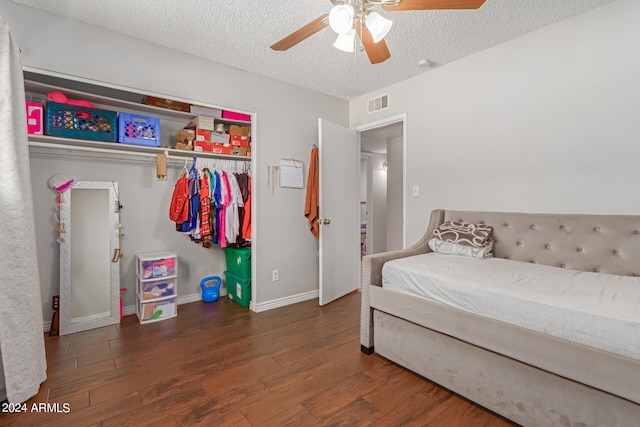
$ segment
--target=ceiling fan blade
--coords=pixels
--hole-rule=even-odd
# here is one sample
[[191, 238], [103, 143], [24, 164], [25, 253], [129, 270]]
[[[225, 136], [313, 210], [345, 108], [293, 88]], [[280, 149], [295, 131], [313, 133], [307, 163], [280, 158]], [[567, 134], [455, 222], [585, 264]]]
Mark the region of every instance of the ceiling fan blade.
[[365, 50], [372, 64], [375, 64], [383, 62], [390, 58], [390, 53], [384, 39], [374, 44], [372, 36], [369, 30], [358, 22], [355, 26], [358, 34], [359, 35]]
[[302, 27], [270, 46], [272, 50], [282, 51], [287, 50], [297, 44], [314, 34], [323, 29], [329, 25], [328, 14], [324, 14], [318, 18]]
[[401, 4], [394, 6], [383, 6], [384, 9], [389, 11], [410, 10], [425, 10], [448, 9], [476, 9], [483, 5], [486, 0], [402, 0]]

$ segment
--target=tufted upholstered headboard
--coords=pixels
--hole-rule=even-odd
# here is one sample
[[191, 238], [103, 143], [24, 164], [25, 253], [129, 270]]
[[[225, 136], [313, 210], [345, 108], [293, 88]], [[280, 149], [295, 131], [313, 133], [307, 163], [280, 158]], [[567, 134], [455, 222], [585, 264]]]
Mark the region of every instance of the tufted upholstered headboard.
[[542, 264], [570, 269], [640, 277], [640, 216], [624, 215], [550, 214], [470, 211], [435, 210], [432, 214], [428, 233], [441, 223], [448, 220], [469, 223], [483, 223], [493, 227], [494, 247], [493, 253], [495, 257]]

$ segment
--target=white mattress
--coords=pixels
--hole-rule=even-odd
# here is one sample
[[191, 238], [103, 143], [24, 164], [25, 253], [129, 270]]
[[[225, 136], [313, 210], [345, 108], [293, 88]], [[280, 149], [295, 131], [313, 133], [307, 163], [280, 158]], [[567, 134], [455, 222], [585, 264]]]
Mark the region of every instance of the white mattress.
[[461, 256], [430, 253], [386, 262], [383, 268], [383, 287], [415, 295], [487, 317], [629, 357], [640, 360], [640, 278], [570, 270], [497, 258], [477, 259]]

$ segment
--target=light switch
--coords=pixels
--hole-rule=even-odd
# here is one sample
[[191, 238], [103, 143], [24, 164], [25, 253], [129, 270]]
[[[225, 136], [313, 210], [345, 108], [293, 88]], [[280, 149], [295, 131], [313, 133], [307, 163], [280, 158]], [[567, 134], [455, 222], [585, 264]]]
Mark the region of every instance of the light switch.
[[419, 185], [415, 184], [413, 186], [413, 196], [415, 197], [419, 197], [420, 193], [420, 190]]

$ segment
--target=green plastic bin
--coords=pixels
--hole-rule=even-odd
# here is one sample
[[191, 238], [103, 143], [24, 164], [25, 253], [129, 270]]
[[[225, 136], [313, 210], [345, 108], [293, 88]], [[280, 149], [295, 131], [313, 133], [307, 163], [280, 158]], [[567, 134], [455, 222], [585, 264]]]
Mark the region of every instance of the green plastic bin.
[[248, 307], [250, 305], [251, 297], [251, 280], [238, 277], [230, 272], [224, 271], [227, 294], [230, 299], [244, 307]]
[[251, 248], [226, 247], [224, 250], [225, 252], [227, 271], [239, 278], [244, 279], [251, 279]]

